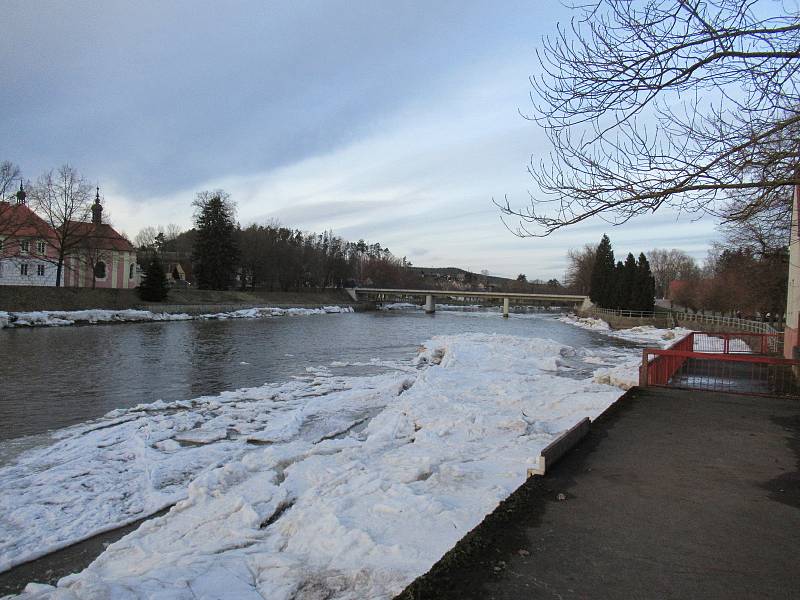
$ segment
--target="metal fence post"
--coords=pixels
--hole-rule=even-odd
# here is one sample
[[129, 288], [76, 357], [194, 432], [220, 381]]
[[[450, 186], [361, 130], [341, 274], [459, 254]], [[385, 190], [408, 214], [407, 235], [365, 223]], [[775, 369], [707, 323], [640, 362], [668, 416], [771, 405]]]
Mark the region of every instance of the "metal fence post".
[[643, 349], [642, 354], [643, 357], [639, 372], [639, 387], [648, 387], [648, 354], [647, 349]]

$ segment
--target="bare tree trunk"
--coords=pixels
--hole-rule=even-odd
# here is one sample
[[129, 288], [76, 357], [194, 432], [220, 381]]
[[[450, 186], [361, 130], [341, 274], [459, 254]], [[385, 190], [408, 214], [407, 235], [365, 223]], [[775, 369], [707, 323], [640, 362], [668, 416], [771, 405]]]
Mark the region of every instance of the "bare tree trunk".
[[61, 287], [61, 280], [63, 271], [64, 257], [63, 253], [60, 251], [59, 255], [57, 267], [56, 282], [55, 287]]

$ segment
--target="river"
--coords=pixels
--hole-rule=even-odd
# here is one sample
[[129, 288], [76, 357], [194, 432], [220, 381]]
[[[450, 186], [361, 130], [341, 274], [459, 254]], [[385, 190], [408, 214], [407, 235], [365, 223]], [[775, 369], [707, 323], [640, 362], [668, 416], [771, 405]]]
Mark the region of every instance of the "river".
[[[436, 335], [471, 332], [496, 333], [548, 338], [576, 347], [634, 346], [625, 342], [559, 322], [553, 313], [513, 314], [505, 320], [495, 312], [469, 312], [441, 311], [429, 316], [420, 311], [381, 311], [275, 318], [142, 323], [1, 330], [0, 337], [3, 358], [0, 363], [0, 441], [29, 437], [96, 418], [112, 410], [160, 400], [168, 401], [188, 399], [229, 390], [283, 381], [305, 373], [306, 369], [345, 359], [349, 362], [410, 359], [422, 342]], [[380, 367], [349, 367], [345, 374], [374, 374]]]

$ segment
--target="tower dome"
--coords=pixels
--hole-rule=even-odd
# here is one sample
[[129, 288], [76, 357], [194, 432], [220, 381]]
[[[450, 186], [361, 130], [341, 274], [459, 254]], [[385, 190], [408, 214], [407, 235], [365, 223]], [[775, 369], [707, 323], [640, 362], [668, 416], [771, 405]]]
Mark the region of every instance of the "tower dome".
[[100, 203], [99, 190], [99, 185], [96, 189], [96, 196], [94, 204], [92, 206], [92, 222], [96, 225], [102, 224], [102, 214], [103, 208]]
[[16, 192], [17, 205], [18, 204], [25, 204], [26, 202], [26, 193], [24, 190], [22, 180], [20, 180], [20, 186], [19, 191]]

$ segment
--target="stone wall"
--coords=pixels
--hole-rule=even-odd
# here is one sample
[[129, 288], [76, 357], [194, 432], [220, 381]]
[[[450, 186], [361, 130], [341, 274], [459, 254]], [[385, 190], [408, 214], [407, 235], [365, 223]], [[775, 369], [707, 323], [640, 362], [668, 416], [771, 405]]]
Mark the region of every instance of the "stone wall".
[[649, 317], [637, 317], [621, 316], [604, 313], [600, 313], [590, 308], [585, 310], [578, 310], [579, 316], [596, 318], [607, 322], [613, 329], [624, 329], [638, 326], [649, 325], [661, 328], [668, 328], [674, 326], [668, 314], [659, 314]]

